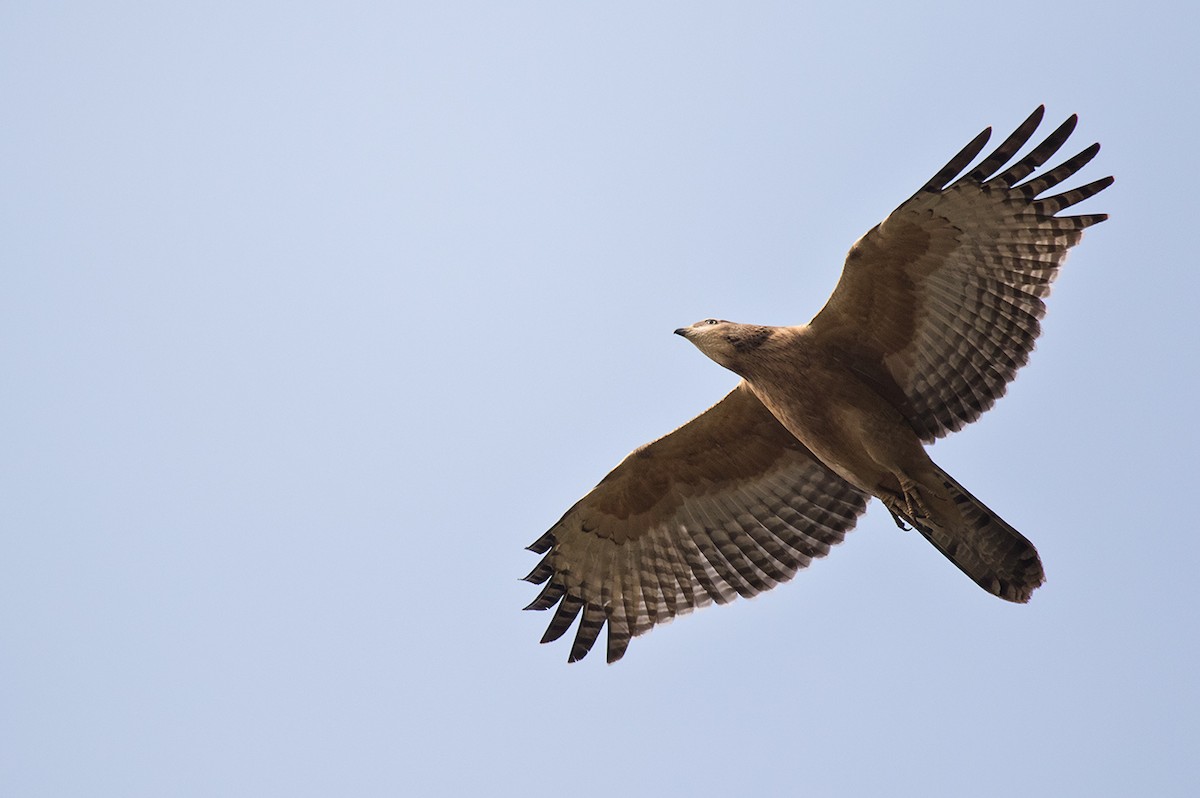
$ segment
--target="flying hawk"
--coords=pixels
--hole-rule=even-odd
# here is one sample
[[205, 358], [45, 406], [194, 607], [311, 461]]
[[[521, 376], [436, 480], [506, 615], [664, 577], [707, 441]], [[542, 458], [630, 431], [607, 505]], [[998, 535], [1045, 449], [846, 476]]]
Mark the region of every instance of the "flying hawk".
[[899, 208], [852, 246], [833, 296], [807, 326], [774, 327], [708, 319], [675, 331], [743, 380], [724, 399], [683, 427], [634, 451], [528, 549], [545, 556], [525, 579], [545, 587], [527, 609], [557, 609], [541, 642], [558, 639], [581, 616], [568, 661], [584, 658], [607, 623], [607, 662], [622, 658], [630, 639], [695, 608], [769, 590], [842, 541], [872, 497], [879, 497], [901, 527], [909, 524], [982, 588], [1007, 601], [1026, 602], [1045, 576], [1035, 547], [931, 461], [923, 446], [973, 421], [994, 404], [1029, 356], [1040, 330], [1045, 299], [1069, 248], [1081, 241], [1082, 230], [1107, 218], [1104, 214], [1056, 216], [1112, 184], [1112, 176], [1050, 196], [1041, 196], [1083, 168], [1099, 151], [1098, 143], [1033, 178], [1033, 173], [1058, 152], [1077, 124], [1074, 114], [1025, 156], [1006, 168], [1043, 120], [1041, 106], [998, 148], [960, 178], [988, 141], [992, 129], [984, 130]]

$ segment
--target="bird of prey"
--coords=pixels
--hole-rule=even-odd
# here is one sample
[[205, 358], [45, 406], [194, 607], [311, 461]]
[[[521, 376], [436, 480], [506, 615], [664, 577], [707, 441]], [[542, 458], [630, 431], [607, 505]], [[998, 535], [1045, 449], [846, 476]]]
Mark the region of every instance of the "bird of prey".
[[621, 659], [631, 638], [695, 608], [769, 590], [841, 542], [874, 495], [903, 529], [907, 523], [983, 589], [1005, 600], [1026, 603], [1045, 576], [1035, 547], [931, 460], [923, 446], [966, 425], [992, 406], [1028, 359], [1039, 332], [1045, 299], [1069, 248], [1078, 243], [1084, 229], [1108, 218], [1104, 214], [1056, 215], [1110, 186], [1112, 176], [1043, 197], [1095, 157], [1099, 144], [1034, 175], [1062, 147], [1077, 123], [1074, 114], [1020, 159], [1013, 161], [1043, 120], [1040, 106], [1003, 143], [967, 172], [991, 136], [986, 128], [904, 203], [851, 247], [838, 284], [823, 309], [807, 325], [776, 327], [709, 319], [675, 330], [707, 356], [743, 378], [718, 404], [673, 432], [635, 450], [528, 549], [545, 556], [525, 579], [545, 586], [527, 609], [557, 608], [541, 642], [556, 640], [581, 616], [568, 661], [584, 658], [607, 623], [607, 660]]

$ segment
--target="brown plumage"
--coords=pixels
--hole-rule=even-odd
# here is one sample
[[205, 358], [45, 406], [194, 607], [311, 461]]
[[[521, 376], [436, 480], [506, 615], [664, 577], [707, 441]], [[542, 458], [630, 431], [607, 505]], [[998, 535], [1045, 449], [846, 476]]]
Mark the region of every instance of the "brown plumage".
[[1041, 107], [972, 171], [955, 180], [986, 145], [991, 129], [980, 134], [912, 197], [852, 246], [834, 295], [807, 326], [771, 327], [709, 319], [676, 331], [743, 380], [724, 400], [680, 429], [635, 451], [529, 548], [545, 557], [526, 579], [545, 588], [527, 609], [557, 609], [542, 642], [558, 639], [582, 613], [569, 660], [581, 659], [608, 624], [608, 662], [621, 658], [631, 638], [698, 606], [756, 594], [788, 579], [844, 538], [872, 496], [879, 497], [900, 524], [910, 524], [986, 591], [1013, 602], [1026, 602], [1045, 578], [1035, 547], [930, 460], [922, 446], [980, 417], [1004, 392], [1034, 346], [1051, 284], [1070, 247], [1105, 215], [1055, 216], [1060, 211], [1096, 194], [1112, 183], [1111, 176], [1047, 198], [1039, 196], [1080, 170], [1100, 149], [1095, 144], [1049, 171], [1027, 179], [1058, 151], [1076, 125], [1074, 116], [1005, 170], [1042, 121]]

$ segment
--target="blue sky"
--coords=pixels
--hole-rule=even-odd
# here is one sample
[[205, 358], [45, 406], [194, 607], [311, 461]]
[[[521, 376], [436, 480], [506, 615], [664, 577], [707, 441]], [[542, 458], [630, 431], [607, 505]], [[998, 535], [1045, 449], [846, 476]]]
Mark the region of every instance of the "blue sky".
[[[1090, 3], [839, 5], [836, 9], [787, 3], [98, 4], [8, 2], [0, 12], [0, 365], [6, 377], [0, 405], [0, 793], [17, 796], [230, 796], [802, 793], [808, 795], [1192, 795], [1199, 781], [1197, 541], [1187, 499], [1195, 473], [1197, 370], [1195, 226], [1197, 12], [1178, 3], [1109, 9]], [[1038, 352], [994, 411], [933, 449], [935, 459], [1040, 547], [1049, 582], [1022, 608], [991, 599], [875, 504], [843, 546], [789, 583], [761, 597], [699, 612], [634, 641], [621, 664], [566, 664], [567, 645], [537, 646], [547, 615], [519, 612], [537, 590], [517, 580], [538, 561], [525, 547], [628, 452], [703, 410], [737, 381], [670, 332], [707, 315], [776, 325], [807, 321], [834, 287], [846, 249], [987, 124], [1006, 134], [1041, 102], [1052, 124], [1078, 111], [1077, 150], [1098, 139], [1105, 148], [1081, 180], [1115, 174], [1116, 185], [1081, 208], [1112, 215], [1074, 250], [1054, 291]]]

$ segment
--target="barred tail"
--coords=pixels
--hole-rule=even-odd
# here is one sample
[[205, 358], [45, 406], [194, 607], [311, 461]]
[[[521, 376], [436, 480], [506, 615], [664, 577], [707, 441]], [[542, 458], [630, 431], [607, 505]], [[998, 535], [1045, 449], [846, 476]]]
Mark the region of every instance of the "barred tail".
[[[937, 465], [933, 465], [939, 484], [957, 512], [933, 512], [938, 517], [909, 519], [910, 523], [945, 556], [986, 591], [1006, 600], [1021, 603], [1028, 602], [1034, 590], [1045, 582], [1043, 567], [1036, 549], [1032, 543], [972, 495]], [[948, 503], [940, 501], [936, 505], [946, 507]]]

